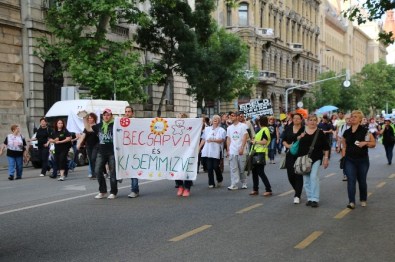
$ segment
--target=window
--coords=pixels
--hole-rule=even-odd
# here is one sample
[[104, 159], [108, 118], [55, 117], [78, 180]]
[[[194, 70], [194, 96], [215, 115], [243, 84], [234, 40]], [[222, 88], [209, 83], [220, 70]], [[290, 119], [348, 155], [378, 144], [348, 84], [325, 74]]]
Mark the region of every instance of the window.
[[248, 4], [244, 3], [241, 3], [239, 6], [238, 12], [239, 16], [239, 26], [248, 26]]
[[232, 9], [230, 5], [225, 6], [227, 7], [227, 26], [232, 26]]

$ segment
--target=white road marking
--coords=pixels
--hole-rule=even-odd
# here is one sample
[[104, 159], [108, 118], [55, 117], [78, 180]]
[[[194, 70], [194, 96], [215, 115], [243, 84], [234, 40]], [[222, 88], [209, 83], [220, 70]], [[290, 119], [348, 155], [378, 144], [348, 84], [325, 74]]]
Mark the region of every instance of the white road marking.
[[[77, 196], [63, 199], [52, 201], [34, 205], [24, 207], [0, 212], [0, 215], [2, 215], [17, 212], [25, 210], [32, 209], [44, 206], [46, 206], [58, 203], [64, 202], [81, 198], [96, 195], [97, 193], [96, 191], [95, 193], [91, 193]], [[141, 185], [159, 181], [161, 180], [156, 180], [154, 181], [148, 181], [140, 183], [138, 184]], [[119, 187], [118, 189], [130, 188], [130, 185], [127, 185], [129, 186]]]

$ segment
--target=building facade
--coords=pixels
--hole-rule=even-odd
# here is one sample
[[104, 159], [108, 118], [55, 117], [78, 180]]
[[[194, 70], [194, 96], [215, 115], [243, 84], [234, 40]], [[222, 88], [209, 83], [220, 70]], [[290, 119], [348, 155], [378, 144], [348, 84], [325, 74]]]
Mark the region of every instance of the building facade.
[[23, 25], [21, 13], [21, 5], [19, 0], [5, 0], [0, 5], [0, 91], [2, 95], [0, 97], [0, 136], [3, 140], [5, 135], [11, 132], [10, 127], [13, 124], [21, 124], [23, 135], [27, 135], [26, 126], [26, 119], [25, 115], [26, 111], [25, 104], [24, 76], [23, 53]]
[[381, 25], [376, 22], [368, 22], [362, 25], [358, 25], [344, 18], [341, 12], [358, 2], [354, 1], [323, 0], [320, 10], [320, 26], [322, 29], [322, 33], [320, 36], [319, 47], [321, 60], [320, 69], [321, 73], [329, 70], [337, 73], [341, 73], [348, 69], [352, 75], [359, 72], [366, 64], [375, 63], [381, 59], [385, 59], [386, 53], [385, 46], [377, 40], [379, 32], [383, 30]]

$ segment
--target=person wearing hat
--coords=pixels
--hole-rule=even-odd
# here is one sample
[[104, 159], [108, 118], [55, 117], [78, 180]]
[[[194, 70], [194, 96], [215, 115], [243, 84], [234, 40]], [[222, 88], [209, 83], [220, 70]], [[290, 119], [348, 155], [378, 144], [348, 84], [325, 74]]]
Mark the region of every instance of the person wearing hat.
[[35, 137], [30, 140], [33, 141], [37, 140], [38, 154], [40, 158], [41, 162], [41, 172], [39, 176], [44, 177], [49, 169], [48, 169], [49, 147], [49, 139], [52, 135], [53, 131], [48, 125], [47, 121], [43, 116], [40, 120], [40, 127], [37, 129]]
[[107, 193], [107, 187], [106, 180], [104, 174], [105, 165], [108, 164], [109, 167], [110, 183], [111, 190], [108, 199], [115, 199], [118, 193], [117, 182], [115, 170], [115, 158], [113, 144], [113, 127], [114, 121], [111, 109], [106, 108], [103, 112], [103, 121], [98, 124], [92, 126], [88, 124], [87, 116], [84, 117], [84, 125], [87, 132], [93, 132], [97, 134], [99, 138], [99, 148], [96, 160], [95, 167], [95, 172], [99, 185], [99, 193], [94, 197], [97, 199], [101, 199], [106, 197]]
[[380, 135], [381, 134], [383, 138], [382, 142], [385, 149], [388, 165], [391, 165], [392, 163], [393, 154], [393, 150], [395, 142], [395, 128], [393, 124], [392, 123], [390, 118], [385, 118], [383, 127], [380, 131]]

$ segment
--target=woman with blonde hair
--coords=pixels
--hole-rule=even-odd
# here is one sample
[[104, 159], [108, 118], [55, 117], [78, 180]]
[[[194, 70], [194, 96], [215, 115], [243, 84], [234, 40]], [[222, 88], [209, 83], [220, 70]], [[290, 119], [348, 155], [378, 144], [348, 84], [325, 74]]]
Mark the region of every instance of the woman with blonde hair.
[[[204, 129], [201, 142], [200, 141], [199, 151], [202, 150], [202, 157], [206, 158], [207, 169], [208, 173], [208, 180], [209, 188], [220, 187], [222, 183], [223, 179], [222, 173], [220, 167], [220, 161], [223, 142], [225, 141], [226, 136], [226, 132], [220, 125], [221, 121], [221, 117], [218, 115], [214, 115], [212, 118], [212, 126], [209, 126]], [[214, 179], [214, 170], [216, 174], [217, 185], [215, 184]]]
[[14, 180], [15, 169], [16, 171], [16, 179], [21, 179], [23, 170], [23, 158], [27, 159], [28, 157], [26, 147], [26, 142], [24, 137], [20, 133], [20, 127], [17, 125], [12, 125], [11, 128], [12, 133], [7, 135], [2, 146], [0, 148], [0, 156], [7, 147], [8, 170], [9, 175], [8, 180]]
[[303, 175], [304, 184], [303, 185], [307, 196], [307, 200], [306, 206], [310, 206], [316, 209], [319, 205], [320, 190], [319, 167], [322, 165], [326, 169], [329, 164], [329, 152], [331, 148], [330, 144], [322, 130], [318, 128], [318, 117], [314, 114], [308, 116], [306, 125], [305, 132], [300, 135], [299, 146], [297, 157], [300, 157], [309, 154], [310, 159], [312, 160], [312, 164], [311, 171], [307, 174]]
[[342, 149], [341, 153], [345, 160], [344, 165], [345, 172], [347, 176], [347, 189], [349, 201], [347, 208], [354, 209], [355, 205], [356, 183], [358, 180], [360, 196], [360, 202], [362, 207], [367, 206], [367, 184], [366, 179], [370, 164], [368, 152], [368, 148], [374, 148], [376, 145], [376, 141], [374, 137], [367, 128], [362, 125], [362, 121], [364, 117], [363, 113], [359, 110], [354, 110], [351, 114], [350, 123], [351, 127], [345, 131], [344, 131], [342, 143]]

